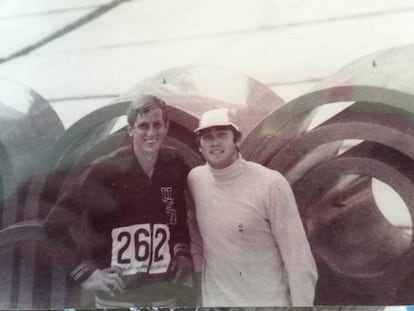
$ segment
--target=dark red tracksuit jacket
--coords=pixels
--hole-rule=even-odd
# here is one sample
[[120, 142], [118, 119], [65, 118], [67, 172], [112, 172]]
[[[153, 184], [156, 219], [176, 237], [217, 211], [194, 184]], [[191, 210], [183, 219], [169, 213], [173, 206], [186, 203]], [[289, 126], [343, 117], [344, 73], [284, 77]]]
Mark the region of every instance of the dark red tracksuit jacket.
[[[45, 229], [49, 236], [58, 243], [63, 264], [69, 270], [72, 277], [78, 283], [82, 282], [97, 268], [103, 269], [112, 266], [121, 267], [127, 287], [123, 294], [119, 293], [115, 300], [126, 302], [138, 303], [164, 300], [173, 297], [175, 293], [171, 282], [172, 276], [168, 269], [171, 262], [177, 254], [190, 257], [189, 250], [189, 238], [187, 225], [184, 192], [188, 168], [173, 148], [161, 148], [152, 178], [148, 177], [140, 167], [131, 147], [124, 147], [91, 163], [88, 168], [61, 198], [51, 211], [45, 222]], [[101, 299], [114, 300], [103, 293], [97, 293]], [[73, 232], [74, 228], [80, 229], [74, 238]]]

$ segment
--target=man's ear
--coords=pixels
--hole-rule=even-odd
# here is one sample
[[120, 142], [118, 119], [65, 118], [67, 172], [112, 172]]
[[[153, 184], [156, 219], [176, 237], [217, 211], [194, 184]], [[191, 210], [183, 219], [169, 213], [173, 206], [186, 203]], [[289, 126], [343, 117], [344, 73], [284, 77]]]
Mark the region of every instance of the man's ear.
[[133, 128], [130, 126], [127, 127], [128, 133], [128, 134], [131, 138], [133, 135]]
[[237, 140], [236, 138], [235, 144], [238, 152], [239, 150], [240, 152], [241, 140], [241, 134], [239, 135], [237, 135]]

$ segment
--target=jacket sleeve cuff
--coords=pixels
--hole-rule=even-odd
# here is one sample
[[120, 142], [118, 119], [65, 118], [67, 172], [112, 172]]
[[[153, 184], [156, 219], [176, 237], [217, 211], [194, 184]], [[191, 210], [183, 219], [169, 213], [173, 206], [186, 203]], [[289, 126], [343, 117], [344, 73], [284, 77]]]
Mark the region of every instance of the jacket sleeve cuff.
[[80, 264], [75, 268], [71, 271], [70, 275], [75, 282], [79, 284], [86, 280], [94, 271], [98, 269], [98, 268], [95, 264], [83, 262]]
[[191, 256], [189, 248], [187, 244], [185, 243], [177, 243], [174, 247], [174, 256], [183, 256], [191, 258]]

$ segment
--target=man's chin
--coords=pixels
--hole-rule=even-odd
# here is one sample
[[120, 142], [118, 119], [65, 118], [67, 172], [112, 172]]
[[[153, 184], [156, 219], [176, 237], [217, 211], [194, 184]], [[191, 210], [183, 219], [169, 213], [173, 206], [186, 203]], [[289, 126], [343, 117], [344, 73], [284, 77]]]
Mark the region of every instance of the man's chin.
[[149, 149], [145, 149], [144, 152], [147, 154], [158, 154], [159, 150], [159, 148], [155, 148], [151, 149], [147, 148]]

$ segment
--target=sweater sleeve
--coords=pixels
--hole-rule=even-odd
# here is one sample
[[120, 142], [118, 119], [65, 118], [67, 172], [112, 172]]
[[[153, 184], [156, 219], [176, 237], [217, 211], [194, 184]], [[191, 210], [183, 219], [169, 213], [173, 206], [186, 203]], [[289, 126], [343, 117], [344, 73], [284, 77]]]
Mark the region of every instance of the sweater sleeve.
[[317, 279], [317, 271], [316, 266], [305, 232], [291, 187], [285, 178], [279, 174], [277, 180], [268, 190], [267, 200], [266, 204], [268, 211], [269, 218], [274, 236], [280, 251], [288, 281], [292, 306], [309, 306], [313, 305], [315, 292], [315, 286]]
[[81, 201], [82, 199], [82, 187], [89, 174], [89, 169], [80, 176], [76, 182], [72, 184], [66, 192], [60, 197], [47, 216], [44, 222], [45, 232], [53, 244], [56, 249], [56, 255], [59, 262], [70, 275], [73, 280], [77, 283], [81, 283], [89, 277], [98, 267], [93, 262], [83, 259], [80, 243], [80, 239], [75, 236], [73, 232], [82, 231], [81, 225], [81, 221], [84, 205]]

